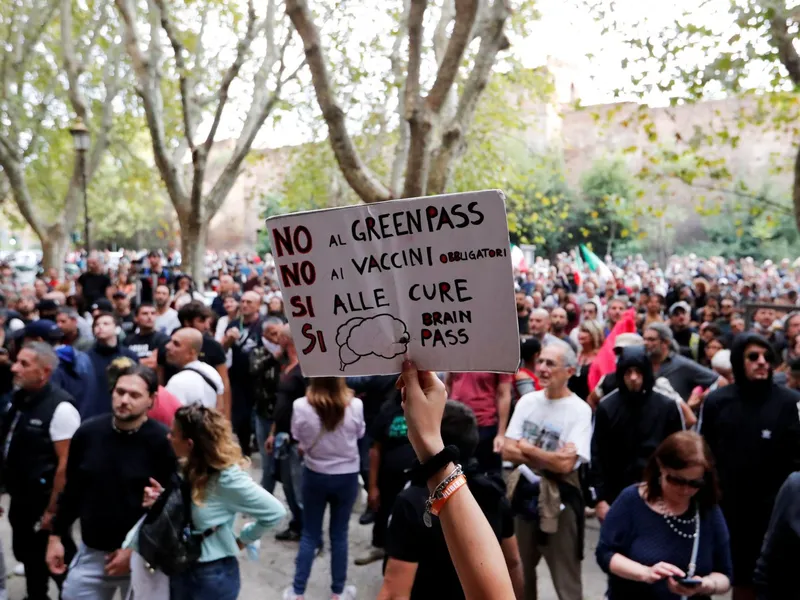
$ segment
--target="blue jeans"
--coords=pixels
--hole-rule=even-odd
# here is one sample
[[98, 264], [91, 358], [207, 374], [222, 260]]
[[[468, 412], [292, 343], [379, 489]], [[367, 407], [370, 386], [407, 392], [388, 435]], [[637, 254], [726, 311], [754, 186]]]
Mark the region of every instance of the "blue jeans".
[[227, 557], [219, 560], [203, 563], [197, 562], [185, 572], [170, 579], [170, 600], [237, 600], [241, 586], [238, 560], [234, 557]]
[[331, 506], [330, 524], [331, 564], [332, 581], [331, 590], [333, 594], [342, 594], [347, 575], [349, 519], [358, 493], [358, 473], [335, 475], [319, 474], [305, 467], [303, 475], [304, 518], [301, 541], [296, 561], [296, 570], [293, 584], [294, 594], [304, 595], [317, 547], [321, 541], [323, 520], [326, 504]]
[[256, 437], [259, 451], [261, 456], [262, 470], [261, 486], [267, 491], [272, 494], [275, 487], [275, 466], [274, 453], [267, 453], [265, 449], [265, 443], [270, 431], [273, 421], [256, 415], [255, 422]]
[[277, 466], [280, 470], [281, 480], [292, 517], [289, 526], [293, 530], [298, 532], [302, 531], [303, 515], [303, 497], [302, 493], [303, 475], [303, 460], [299, 453], [297, 444], [290, 444], [288, 434], [277, 434], [275, 444], [275, 450]]

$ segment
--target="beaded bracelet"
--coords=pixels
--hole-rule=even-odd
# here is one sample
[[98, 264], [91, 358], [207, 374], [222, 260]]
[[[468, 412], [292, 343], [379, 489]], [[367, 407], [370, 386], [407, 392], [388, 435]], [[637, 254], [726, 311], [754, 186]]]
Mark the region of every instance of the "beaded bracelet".
[[[434, 504], [438, 501], [447, 498], [462, 485], [466, 482], [461, 465], [456, 465], [452, 472], [440, 483], [437, 486], [426, 502], [425, 511], [422, 519], [427, 527], [431, 527], [431, 515], [437, 516], [442, 504], [437, 505], [436, 512], [432, 512]], [[449, 489], [450, 484], [460, 477], [464, 480], [453, 489]]]

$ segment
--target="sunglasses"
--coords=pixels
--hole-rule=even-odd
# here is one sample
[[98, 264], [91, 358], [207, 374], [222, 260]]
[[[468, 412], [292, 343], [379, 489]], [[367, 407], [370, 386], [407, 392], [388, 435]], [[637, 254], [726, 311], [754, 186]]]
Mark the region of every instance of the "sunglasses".
[[689, 487], [698, 490], [704, 487], [705, 483], [705, 479], [689, 479], [671, 474], [665, 474], [666, 481], [672, 485], [684, 487]]
[[747, 361], [756, 362], [760, 359], [759, 358], [763, 357], [767, 363], [772, 363], [773, 359], [772, 353], [768, 352], [761, 353], [757, 351], [754, 351], [747, 354], [746, 357]]

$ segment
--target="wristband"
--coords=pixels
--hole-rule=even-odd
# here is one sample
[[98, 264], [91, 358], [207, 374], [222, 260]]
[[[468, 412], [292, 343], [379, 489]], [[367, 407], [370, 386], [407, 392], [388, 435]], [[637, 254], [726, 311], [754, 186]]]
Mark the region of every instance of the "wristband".
[[415, 460], [410, 470], [410, 477], [413, 481], [425, 483], [438, 472], [450, 463], [458, 460], [460, 456], [460, 452], [455, 445], [449, 445], [437, 454], [422, 464]]
[[440, 498], [438, 498], [431, 504], [430, 514], [434, 516], [439, 516], [439, 514], [449, 498], [460, 488], [467, 483], [466, 477], [462, 474], [445, 487]]
[[[432, 526], [431, 517], [432, 514], [436, 515], [445, 502], [438, 505], [436, 514], [433, 511], [433, 505], [440, 500], [445, 499], [465, 483], [467, 479], [464, 477], [461, 465], [456, 465], [452, 472], [442, 481], [439, 483], [425, 504], [425, 511], [423, 515], [423, 522], [428, 527]], [[451, 489], [451, 485], [459, 478], [464, 478], [464, 482], [460, 483], [454, 488]], [[444, 495], [447, 491], [447, 496]]]

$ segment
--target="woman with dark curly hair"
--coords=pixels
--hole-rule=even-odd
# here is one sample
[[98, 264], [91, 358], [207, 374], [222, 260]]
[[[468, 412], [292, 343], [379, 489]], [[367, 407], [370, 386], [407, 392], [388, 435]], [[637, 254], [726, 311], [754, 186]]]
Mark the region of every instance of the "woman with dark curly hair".
[[612, 600], [673, 600], [682, 596], [704, 598], [729, 591], [732, 567], [727, 526], [719, 506], [717, 480], [710, 451], [702, 437], [694, 432], [675, 432], [661, 443], [651, 458], [645, 470], [643, 483], [627, 487], [613, 503], [602, 526], [596, 556], [599, 565], [609, 576], [607, 599]]

